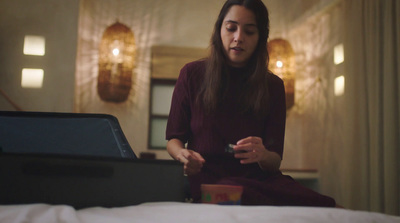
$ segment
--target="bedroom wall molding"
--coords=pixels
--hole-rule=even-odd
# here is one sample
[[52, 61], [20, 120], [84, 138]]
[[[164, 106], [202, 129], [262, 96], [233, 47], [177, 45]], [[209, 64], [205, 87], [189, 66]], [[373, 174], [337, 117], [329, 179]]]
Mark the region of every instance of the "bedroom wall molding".
[[207, 49], [192, 47], [166, 46], [168, 45], [156, 45], [152, 47], [151, 72], [151, 78], [158, 79], [177, 79], [179, 75], [180, 69], [187, 63], [204, 58], [207, 54]]

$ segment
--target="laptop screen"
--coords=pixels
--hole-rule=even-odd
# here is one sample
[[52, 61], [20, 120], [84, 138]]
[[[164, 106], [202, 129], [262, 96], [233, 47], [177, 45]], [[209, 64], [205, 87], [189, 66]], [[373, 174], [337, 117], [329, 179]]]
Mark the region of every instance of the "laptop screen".
[[2, 152], [9, 153], [49, 154], [110, 157], [135, 158], [136, 157], [125, 137], [116, 118], [110, 115], [94, 114], [58, 113], [13, 112], [0, 112], [0, 148]]

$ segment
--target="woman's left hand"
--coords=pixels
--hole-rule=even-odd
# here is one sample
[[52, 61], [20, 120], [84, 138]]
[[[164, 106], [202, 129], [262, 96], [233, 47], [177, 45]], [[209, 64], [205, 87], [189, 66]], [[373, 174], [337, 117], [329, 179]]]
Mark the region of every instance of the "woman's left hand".
[[280, 166], [281, 162], [281, 157], [275, 152], [269, 150], [264, 146], [261, 138], [259, 137], [250, 136], [246, 138], [239, 140], [233, 148], [235, 152], [234, 157], [240, 159], [240, 163], [243, 164], [258, 163], [261, 169], [265, 171], [271, 172], [275, 172], [279, 171]]
[[268, 152], [264, 145], [263, 144], [262, 139], [259, 137], [250, 136], [250, 137], [245, 138], [238, 141], [237, 144], [233, 148], [235, 152], [235, 158], [242, 159], [239, 161], [243, 164], [246, 164], [258, 162], [264, 160]]

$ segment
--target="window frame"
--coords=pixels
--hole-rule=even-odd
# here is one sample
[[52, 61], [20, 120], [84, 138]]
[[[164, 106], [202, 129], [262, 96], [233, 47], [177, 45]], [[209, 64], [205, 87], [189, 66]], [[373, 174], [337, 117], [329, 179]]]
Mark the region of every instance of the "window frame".
[[[161, 119], [168, 120], [169, 114], [169, 110], [167, 115], [153, 114], [153, 91], [155, 86], [171, 86], [175, 87], [175, 85], [177, 81], [176, 79], [169, 79], [151, 78], [150, 89], [150, 95], [149, 112], [148, 133], [148, 149], [151, 150], [166, 150], [166, 146], [157, 146], [152, 144], [153, 140], [153, 133], [152, 135], [153, 130], [152, 126], [153, 120], [157, 119]], [[171, 97], [172, 99], [172, 94]]]

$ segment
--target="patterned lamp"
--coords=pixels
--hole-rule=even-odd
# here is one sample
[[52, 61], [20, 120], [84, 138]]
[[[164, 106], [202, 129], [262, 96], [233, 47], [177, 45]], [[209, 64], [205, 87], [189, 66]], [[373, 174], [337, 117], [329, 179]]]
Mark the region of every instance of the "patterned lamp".
[[288, 41], [283, 39], [277, 38], [278, 39], [273, 39], [268, 42], [269, 62], [268, 68], [275, 74], [279, 76], [284, 82], [286, 95], [286, 106], [287, 110], [291, 108], [294, 104], [295, 82], [295, 63], [294, 52], [291, 45]]
[[135, 64], [135, 41], [133, 32], [125, 25], [117, 21], [117, 22], [108, 27], [104, 32], [101, 41], [99, 51], [99, 69], [97, 89], [100, 97], [103, 101], [119, 103], [127, 100], [132, 86], [132, 75]]

